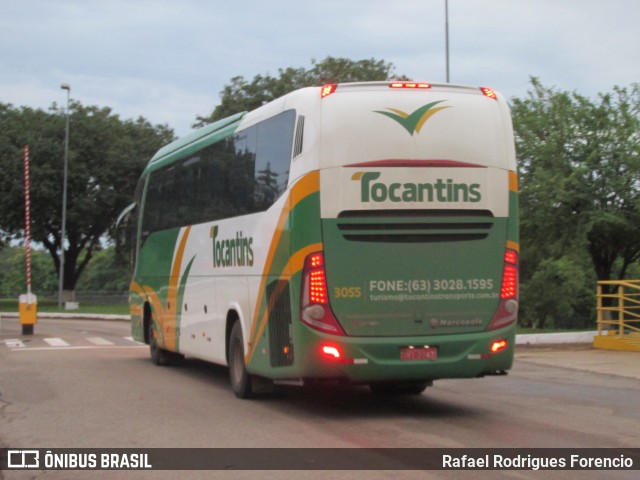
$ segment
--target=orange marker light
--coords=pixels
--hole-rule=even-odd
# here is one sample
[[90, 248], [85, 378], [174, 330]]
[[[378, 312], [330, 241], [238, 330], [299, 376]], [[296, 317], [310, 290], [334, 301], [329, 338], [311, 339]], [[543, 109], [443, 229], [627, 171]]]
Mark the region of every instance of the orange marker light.
[[390, 88], [411, 89], [426, 89], [431, 88], [431, 84], [427, 83], [405, 82], [394, 82], [389, 85]]
[[497, 95], [495, 91], [490, 88], [485, 87], [481, 87], [480, 89], [485, 96], [489, 98], [496, 99], [497, 101]]
[[337, 88], [337, 84], [325, 84], [321, 89], [321, 98], [325, 98], [335, 92]]

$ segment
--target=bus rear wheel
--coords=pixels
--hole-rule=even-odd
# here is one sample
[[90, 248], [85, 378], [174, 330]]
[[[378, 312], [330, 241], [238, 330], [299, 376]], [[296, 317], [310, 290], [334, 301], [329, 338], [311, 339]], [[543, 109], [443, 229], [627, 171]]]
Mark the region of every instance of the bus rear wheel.
[[252, 376], [246, 371], [244, 346], [242, 334], [242, 330], [240, 322], [236, 321], [231, 331], [229, 343], [229, 357], [228, 361], [229, 367], [230, 380], [232, 388], [236, 397], [244, 399], [253, 397]]
[[168, 366], [172, 364], [173, 357], [172, 353], [166, 350], [159, 347], [158, 343], [155, 337], [154, 328], [154, 322], [150, 320], [148, 330], [148, 335], [150, 352], [150, 356], [153, 364], [159, 366]]

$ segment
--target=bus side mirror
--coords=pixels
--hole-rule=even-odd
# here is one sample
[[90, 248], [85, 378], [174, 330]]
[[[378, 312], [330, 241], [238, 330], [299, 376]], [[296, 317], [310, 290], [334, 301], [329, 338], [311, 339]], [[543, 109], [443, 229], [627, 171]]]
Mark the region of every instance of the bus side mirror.
[[116, 256], [118, 261], [127, 262], [131, 273], [132, 273], [135, 265], [136, 246], [137, 216], [137, 204], [133, 203], [123, 210], [116, 222]]

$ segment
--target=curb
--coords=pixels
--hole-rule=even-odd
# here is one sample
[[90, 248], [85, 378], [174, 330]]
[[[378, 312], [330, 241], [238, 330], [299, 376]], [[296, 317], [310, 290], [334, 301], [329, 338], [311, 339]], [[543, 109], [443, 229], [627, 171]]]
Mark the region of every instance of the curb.
[[524, 334], [516, 336], [516, 345], [541, 345], [564, 344], [569, 344], [592, 343], [594, 338], [598, 333], [597, 331], [589, 331], [587, 332], [570, 332], [556, 333]]
[[[105, 320], [128, 321], [130, 320], [129, 315], [100, 314], [82, 313], [38, 313], [36, 318], [49, 319], [85, 320]], [[19, 314], [14, 312], [0, 312], [0, 318], [19, 318]]]
[[[593, 343], [593, 338], [599, 333], [596, 331], [588, 331], [586, 332], [541, 333], [539, 334], [526, 334], [516, 335], [516, 345], [526, 346], [529, 345], [544, 345]], [[115, 315], [109, 314], [101, 315], [86, 313], [87, 314], [75, 313], [39, 313], [37, 317], [45, 319], [47, 318], [54, 319], [100, 320], [123, 321], [130, 321], [129, 315]], [[12, 312], [0, 313], [0, 318], [19, 318], [18, 313]]]

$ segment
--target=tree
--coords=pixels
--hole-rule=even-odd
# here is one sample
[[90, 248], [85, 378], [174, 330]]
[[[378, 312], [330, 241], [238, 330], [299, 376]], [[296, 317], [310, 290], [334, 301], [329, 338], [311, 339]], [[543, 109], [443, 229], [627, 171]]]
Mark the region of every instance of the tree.
[[520, 325], [541, 329], [550, 322], [557, 328], [585, 327], [587, 322], [591, 322], [591, 315], [595, 306], [592, 296], [593, 288], [593, 277], [587, 269], [577, 260], [568, 255], [557, 259], [553, 258], [542, 259], [528, 281], [522, 285], [521, 294], [523, 299], [522, 308], [519, 314]]
[[231, 79], [231, 83], [225, 86], [221, 94], [221, 102], [208, 117], [197, 117], [198, 122], [193, 126], [202, 126], [242, 111], [249, 111], [299, 88], [322, 85], [328, 83], [384, 80], [395, 79], [407, 79], [403, 76], [398, 77], [394, 73], [394, 67], [392, 63], [387, 63], [382, 60], [368, 59], [354, 61], [343, 58], [335, 58], [330, 56], [319, 62], [312, 60], [310, 69], [294, 68], [279, 69], [279, 77], [275, 78], [269, 75], [256, 75], [252, 82], [248, 82], [243, 76], [237, 76]]
[[125, 262], [120, 261], [116, 252], [116, 247], [111, 246], [95, 253], [93, 260], [88, 265], [82, 277], [77, 284], [78, 291], [103, 292], [125, 292], [129, 289], [130, 277], [128, 266]]
[[[173, 132], [166, 126], [153, 126], [141, 117], [136, 120], [123, 121], [108, 108], [86, 107], [74, 101], [70, 106], [70, 130], [65, 261], [63, 287], [65, 291], [73, 291], [80, 276], [92, 257], [94, 251], [100, 248], [100, 241], [115, 221], [119, 213], [132, 199], [135, 184], [145, 164], [156, 150], [173, 139]], [[65, 120], [65, 111], [54, 104], [47, 112], [26, 107], [16, 108], [8, 104], [0, 104], [0, 188], [3, 194], [0, 198], [0, 231], [15, 238], [23, 237], [24, 229], [23, 149], [28, 143], [30, 149], [32, 238], [43, 245], [52, 257], [57, 272], [59, 263]]]
[[597, 280], [623, 279], [630, 266], [640, 258], [640, 120], [640, 84], [634, 84], [629, 89], [616, 87], [612, 93], [600, 94], [595, 101], [573, 92], [561, 92], [543, 86], [538, 79], [532, 78], [532, 89], [524, 99], [513, 99], [512, 109], [520, 169], [521, 232], [523, 248], [521, 277], [524, 284], [535, 277], [540, 278], [539, 269], [565, 274], [571, 270], [569, 261], [578, 262], [581, 256], [589, 257]]

